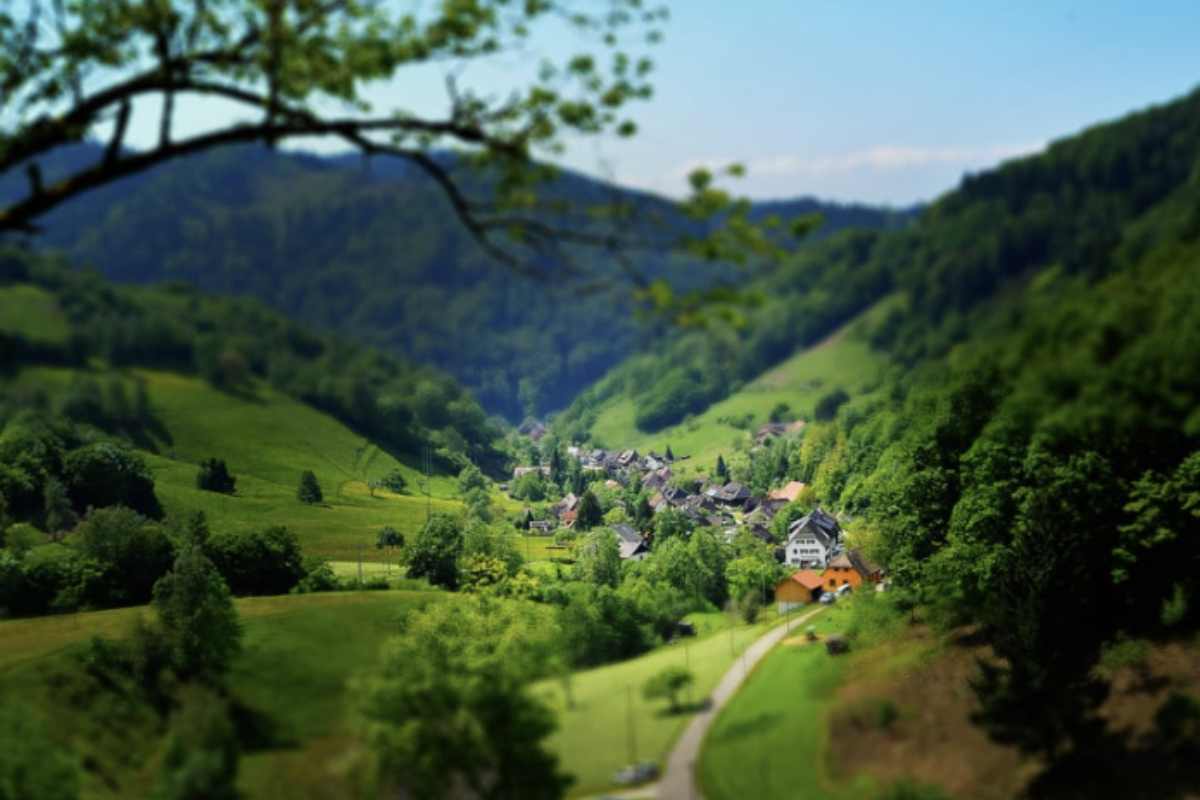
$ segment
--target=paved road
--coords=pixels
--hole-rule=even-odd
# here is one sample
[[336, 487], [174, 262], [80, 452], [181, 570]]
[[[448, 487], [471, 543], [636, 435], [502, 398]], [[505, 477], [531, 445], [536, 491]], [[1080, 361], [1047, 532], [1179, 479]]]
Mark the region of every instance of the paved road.
[[[695, 779], [695, 767], [706, 732], [724, 705], [736, 692], [757, 663], [788, 634], [789, 625], [785, 623], [773, 628], [748, 647], [723, 677], [710, 697], [711, 702], [708, 708], [696, 714], [675, 746], [669, 757], [665, 773], [657, 786], [657, 797], [661, 800], [703, 800]], [[794, 631], [823, 609], [819, 607], [790, 620], [790, 628]]]

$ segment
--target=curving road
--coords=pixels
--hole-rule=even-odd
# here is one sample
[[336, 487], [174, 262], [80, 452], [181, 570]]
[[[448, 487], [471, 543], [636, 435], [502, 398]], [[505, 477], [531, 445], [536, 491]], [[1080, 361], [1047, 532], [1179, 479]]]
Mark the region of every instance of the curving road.
[[717, 715], [761, 659], [784, 638], [789, 635], [789, 630], [806, 622], [821, 611], [824, 607], [819, 607], [790, 620], [790, 624], [780, 624], [766, 633], [746, 649], [725, 674], [711, 695], [709, 706], [696, 714], [671, 752], [664, 775], [657, 785], [656, 797], [660, 800], [702, 800], [695, 776], [695, 767], [705, 735]]

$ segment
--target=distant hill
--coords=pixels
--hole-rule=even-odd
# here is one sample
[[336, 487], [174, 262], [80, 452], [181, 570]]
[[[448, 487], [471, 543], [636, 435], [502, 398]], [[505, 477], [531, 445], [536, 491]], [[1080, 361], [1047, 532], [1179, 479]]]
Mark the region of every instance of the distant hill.
[[[583, 389], [645, 343], [624, 294], [607, 291], [582, 295], [570, 288], [521, 278], [489, 258], [456, 220], [440, 191], [403, 161], [342, 156], [324, 158], [247, 146], [221, 150], [177, 161], [81, 197], [47, 217], [38, 244], [63, 249], [74, 262], [95, 265], [106, 277], [122, 282], [186, 281], [210, 292], [254, 297], [305, 323], [343, 334], [448, 372], [468, 386], [487, 409], [516, 421], [529, 412], [540, 414], [565, 406]], [[817, 212], [825, 219], [817, 239], [849, 226], [877, 229], [903, 225], [912, 213], [805, 199], [765, 204], [758, 212], [788, 216]], [[670, 214], [667, 201], [564, 172], [551, 189], [555, 197], [594, 202], [616, 192], [652, 213]], [[642, 270], [677, 282], [697, 280], [697, 271], [662, 252], [637, 254]], [[68, 163], [84, 163], [99, 156], [99, 147], [84, 145], [57, 152], [42, 166], [49, 180]], [[0, 197], [23, 189], [23, 176], [11, 175], [0, 183]]]

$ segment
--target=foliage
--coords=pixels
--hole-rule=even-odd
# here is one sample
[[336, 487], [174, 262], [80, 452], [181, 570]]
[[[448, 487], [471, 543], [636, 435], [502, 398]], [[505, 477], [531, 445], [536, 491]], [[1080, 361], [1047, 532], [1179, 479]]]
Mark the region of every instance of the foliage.
[[110, 442], [99, 442], [81, 447], [66, 454], [63, 465], [65, 480], [76, 511], [83, 513], [89, 508], [123, 505], [155, 520], [163, 516], [163, 510], [154, 492], [153, 478], [141, 457], [126, 448]]
[[0, 709], [0, 796], [6, 800], [75, 800], [79, 797], [80, 783], [80, 769], [75, 756], [52, 741], [43, 725], [31, 711], [7, 702]]
[[575, 573], [579, 580], [599, 586], [616, 587], [620, 581], [621, 564], [617, 536], [610, 529], [600, 528], [591, 533], [576, 546], [575, 554], [576, 558]]
[[301, 502], [307, 504], [319, 504], [323, 502], [323, 494], [318, 481], [314, 473], [310, 470], [305, 470], [301, 475], [299, 484], [297, 490], [297, 499]]
[[240, 796], [236, 787], [239, 751], [239, 743], [225, 700], [212, 690], [201, 686], [185, 688], [180, 706], [171, 717], [165, 753], [156, 788], [152, 796], [156, 800], [235, 800]]
[[603, 522], [603, 512], [595, 494], [589, 489], [581, 496], [576, 517], [576, 527], [582, 531], [589, 531]]
[[379, 481], [379, 485], [386, 489], [395, 493], [402, 493], [407, 487], [407, 482], [403, 474], [398, 470], [392, 469]]
[[220, 685], [241, 647], [241, 628], [229, 589], [216, 568], [204, 553], [199, 543], [194, 541], [185, 543], [171, 570], [154, 585], [154, 605], [177, 672], [181, 677], [210, 685]]
[[497, 798], [560, 798], [571, 781], [559, 771], [556, 758], [545, 748], [544, 739], [555, 729], [554, 715], [526, 689], [528, 681], [554, 670], [557, 631], [548, 609], [483, 599], [477, 603], [438, 604], [411, 617], [404, 633], [386, 645], [377, 672], [357, 685], [358, 709], [374, 756], [375, 780], [379, 788], [423, 798], [442, 797], [449, 782], [467, 787], [475, 796]]
[[340, 588], [340, 583], [330, 564], [323, 560], [309, 557], [304, 563], [304, 575], [292, 590], [297, 593], [306, 593], [336, 591]]
[[443, 513], [434, 513], [405, 549], [404, 555], [409, 577], [426, 578], [431, 584], [453, 590], [459, 585], [459, 572], [458, 561], [464, 549], [463, 533], [459, 523], [454, 517]]
[[679, 711], [679, 695], [694, 682], [694, 675], [690, 670], [677, 666], [666, 668], [653, 676], [644, 683], [642, 692], [645, 699], [667, 699], [672, 712]]
[[821, 397], [817, 403], [814, 410], [814, 418], [818, 421], [828, 421], [834, 418], [839, 408], [849, 401], [849, 396], [844, 389], [838, 388]]
[[284, 526], [271, 526], [261, 530], [238, 534], [230, 533], [216, 535], [210, 538], [205, 546], [205, 552], [234, 595], [268, 595], [287, 594], [306, 576], [300, 544], [295, 534]]
[[88, 600], [100, 605], [134, 605], [150, 601], [155, 582], [170, 569], [174, 559], [174, 546], [161, 526], [126, 508], [112, 507], [93, 510], [67, 541], [99, 565], [101, 573], [87, 589]]
[[230, 474], [224, 461], [216, 458], [211, 458], [201, 463], [196, 479], [196, 487], [203, 490], [227, 494], [233, 494], [235, 490], [236, 478]]

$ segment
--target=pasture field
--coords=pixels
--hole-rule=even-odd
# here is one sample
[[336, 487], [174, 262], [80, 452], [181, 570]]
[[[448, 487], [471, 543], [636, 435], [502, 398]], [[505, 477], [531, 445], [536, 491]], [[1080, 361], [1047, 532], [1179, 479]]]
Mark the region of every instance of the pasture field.
[[[669, 714], [664, 700], [646, 701], [642, 696], [642, 687], [648, 678], [671, 665], [691, 668], [696, 678], [688, 702], [697, 703], [710, 693], [739, 654], [779, 619], [773, 614], [763, 614], [760, 623], [750, 626], [739, 623], [730, 628], [728, 615], [715, 613], [688, 616], [697, 626], [699, 636], [669, 644], [634, 659], [575, 673], [570, 684], [570, 704], [562, 681], [546, 680], [535, 685], [534, 693], [548, 703], [558, 716], [560, 729], [550, 738], [550, 747], [558, 755], [564, 768], [577, 778], [569, 793], [573, 796], [596, 795], [613, 786], [612, 774], [633, 761], [654, 761], [663, 766], [671, 747], [691, 718], [690, 713]], [[629, 736], [631, 717], [635, 734]]]
[[812, 420], [814, 407], [823, 396], [840, 387], [854, 397], [874, 387], [886, 362], [883, 357], [872, 351], [861, 331], [872, 324], [895, 301], [885, 300], [863, 313], [821, 342], [789, 358], [705, 411], [681, 423], [652, 434], [641, 432], [634, 424], [636, 409], [632, 399], [621, 398], [602, 410], [592, 430], [593, 438], [610, 449], [634, 448], [643, 453], [651, 450], [662, 453], [669, 444], [675, 456], [689, 458], [674, 464], [674, 471], [680, 475], [706, 473], [712, 469], [719, 454], [728, 455], [748, 444], [749, 436], [760, 425], [768, 421], [771, 410], [779, 403], [787, 404], [796, 418]]
[[61, 344], [67, 341], [70, 330], [56, 298], [51, 293], [39, 287], [27, 283], [0, 287], [0, 332], [20, 334], [31, 342], [49, 344]]

